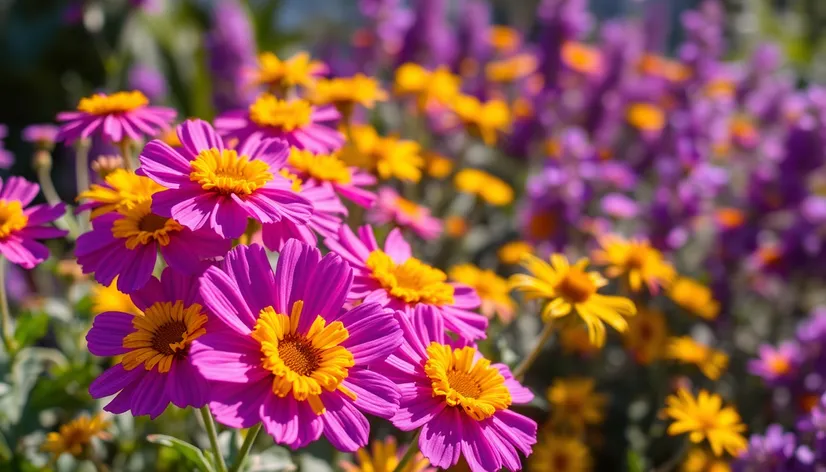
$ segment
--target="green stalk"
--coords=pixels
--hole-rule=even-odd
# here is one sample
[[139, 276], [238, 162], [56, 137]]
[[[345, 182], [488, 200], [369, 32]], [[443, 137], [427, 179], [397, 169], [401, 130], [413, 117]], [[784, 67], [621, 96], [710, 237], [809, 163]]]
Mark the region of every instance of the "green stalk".
[[418, 440], [421, 430], [418, 430], [411, 440], [407, 450], [396, 466], [393, 470], [393, 472], [401, 472], [419, 451]]
[[260, 431], [262, 427], [262, 423], [258, 423], [249, 430], [243, 443], [236, 460], [232, 467], [230, 468], [230, 472], [236, 472], [240, 471]]
[[12, 357], [15, 349], [11, 324], [11, 318], [6, 289], [5, 279], [6, 265], [6, 258], [0, 258], [0, 325], [2, 341], [7, 353]]
[[514, 378], [521, 381], [525, 374], [536, 360], [539, 356], [543, 348], [550, 338], [553, 332], [553, 324], [550, 322], [544, 322], [544, 328], [534, 348], [529, 354], [516, 368], [513, 372]]
[[219, 447], [216, 429], [211, 412], [207, 406], [202, 406], [200, 410], [213, 452], [215, 465], [216, 465], [218, 472], [227, 472], [227, 467]]

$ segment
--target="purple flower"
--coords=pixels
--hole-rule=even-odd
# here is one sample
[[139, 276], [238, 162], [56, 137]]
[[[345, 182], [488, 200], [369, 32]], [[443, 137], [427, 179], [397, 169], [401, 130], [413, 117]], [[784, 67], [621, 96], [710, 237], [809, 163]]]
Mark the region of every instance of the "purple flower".
[[34, 144], [38, 147], [47, 149], [51, 149], [56, 141], [60, 130], [56, 125], [50, 124], [32, 124], [23, 129], [22, 133], [22, 137], [24, 141]]
[[65, 213], [65, 205], [61, 203], [52, 206], [46, 204], [27, 206], [32, 202], [39, 192], [39, 186], [20, 177], [10, 177], [4, 182], [0, 179], [0, 253], [10, 261], [30, 270], [49, 256], [48, 248], [36, 240], [58, 238], [66, 236], [68, 232], [48, 225]]
[[256, 48], [253, 36], [254, 29], [244, 8], [238, 0], [221, 0], [214, 3], [212, 14], [212, 26], [205, 38], [205, 46], [209, 67], [213, 81], [213, 103], [219, 112], [247, 106], [254, 97], [255, 91], [247, 86], [246, 71], [255, 65]]
[[399, 388], [372, 367], [401, 345], [402, 333], [392, 312], [374, 303], [364, 303], [350, 310], [343, 308], [353, 279], [352, 269], [340, 256], [329, 254], [322, 258], [318, 250], [294, 240], [287, 242], [281, 253], [274, 274], [263, 248], [257, 245], [235, 247], [220, 266], [209, 268], [201, 278], [201, 295], [211, 317], [206, 334], [196, 340], [190, 352], [195, 366], [212, 384], [211, 410], [219, 422], [234, 428], [248, 428], [260, 422], [277, 443], [298, 449], [318, 439], [322, 433], [339, 450], [351, 452], [368, 443], [369, 423], [364, 413], [390, 419], [398, 408]]
[[748, 449], [737, 458], [732, 465], [735, 472], [746, 472], [756, 470], [768, 472], [785, 472], [796, 451], [796, 438], [793, 432], [784, 433], [782, 426], [775, 424], [768, 427], [765, 435], [752, 435], [749, 441]]
[[141, 91], [152, 101], [161, 101], [167, 96], [167, 86], [166, 81], [162, 74], [156, 69], [144, 64], [134, 64], [129, 71], [128, 81], [130, 88]]
[[802, 360], [802, 353], [799, 346], [796, 342], [785, 342], [780, 344], [777, 348], [767, 344], [760, 345], [758, 352], [760, 357], [749, 361], [748, 366], [749, 372], [760, 377], [770, 385], [777, 385], [795, 376]]

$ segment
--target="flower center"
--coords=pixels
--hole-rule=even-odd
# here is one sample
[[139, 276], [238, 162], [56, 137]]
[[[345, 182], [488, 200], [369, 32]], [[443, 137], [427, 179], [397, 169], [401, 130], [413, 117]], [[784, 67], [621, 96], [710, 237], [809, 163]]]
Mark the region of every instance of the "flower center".
[[766, 363], [768, 368], [773, 374], [778, 375], [783, 375], [788, 373], [791, 369], [791, 365], [788, 359], [781, 355], [773, 355], [768, 358]]
[[148, 105], [149, 101], [145, 95], [139, 91], [132, 91], [128, 92], [118, 92], [110, 95], [102, 94], [97, 94], [81, 99], [76, 110], [94, 115], [108, 115], [128, 112]]
[[28, 222], [28, 216], [24, 213], [21, 202], [17, 200], [8, 200], [2, 199], [0, 202], [0, 238], [5, 238], [15, 232], [25, 228]]
[[200, 152], [196, 158], [190, 164], [191, 169], [190, 180], [201, 185], [202, 189], [227, 195], [234, 194], [241, 196], [246, 196], [251, 194], [274, 178], [266, 161], [251, 159], [245, 155], [239, 156], [235, 150], [226, 149], [222, 151], [214, 148]]
[[260, 343], [263, 367], [273, 374], [272, 392], [280, 397], [285, 397], [291, 393], [297, 401], [307, 401], [316, 414], [323, 414], [326, 410], [321, 400], [322, 389], [332, 392], [337, 390], [355, 401], [357, 395], [341, 384], [355, 364], [352, 353], [340, 344], [349, 338], [349, 332], [339, 320], [328, 325], [322, 316], [317, 316], [310, 327], [303, 332], [298, 329], [304, 303], [299, 300], [294, 303], [290, 315], [279, 314], [271, 307], [266, 307], [261, 311], [251, 336]]
[[279, 99], [269, 93], [264, 93], [258, 97], [254, 103], [249, 107], [249, 115], [251, 120], [255, 123], [261, 126], [275, 128], [288, 132], [305, 126], [311, 123], [312, 106], [307, 101], [298, 99], [290, 101]]
[[446, 282], [447, 278], [446, 274], [440, 270], [423, 263], [417, 259], [411, 257], [401, 264], [396, 264], [389, 255], [380, 250], [374, 250], [369, 256], [366, 262], [367, 267], [372, 271], [373, 278], [386, 290], [395, 297], [403, 300], [407, 303], [424, 303], [434, 305], [445, 305], [454, 303], [454, 288]]
[[572, 267], [557, 285], [555, 289], [559, 292], [560, 296], [572, 303], [583, 303], [592, 295], [597, 292], [597, 287], [589, 275], [580, 269]]
[[328, 181], [337, 184], [349, 184], [352, 180], [352, 173], [345, 163], [336, 155], [315, 155], [308, 151], [292, 148], [289, 158], [288, 163], [293, 168], [299, 173], [320, 181]]
[[581, 43], [569, 41], [563, 44], [561, 53], [563, 61], [572, 69], [581, 73], [594, 73], [598, 71], [601, 65], [601, 57], [599, 52]]
[[665, 116], [663, 110], [654, 105], [646, 103], [635, 103], [628, 108], [627, 115], [628, 122], [634, 127], [641, 130], [650, 132], [662, 130], [665, 124]]
[[151, 199], [145, 198], [133, 204], [132, 208], [122, 208], [118, 210], [123, 217], [113, 222], [112, 233], [115, 238], [126, 239], [126, 247], [131, 250], [141, 245], [146, 245], [155, 241], [162, 246], [167, 246], [170, 241], [170, 233], [180, 231], [184, 228], [171, 218], [161, 217], [151, 212]]
[[413, 220], [416, 221], [420, 220], [422, 216], [422, 208], [414, 202], [400, 197], [396, 198], [396, 206], [399, 211]]
[[504, 378], [497, 368], [492, 367], [490, 361], [484, 358], [474, 359], [477, 351], [471, 347], [454, 349], [450, 346], [433, 342], [427, 348], [428, 359], [424, 367], [427, 376], [432, 380], [432, 396], [443, 396], [449, 406], [460, 406], [469, 416], [478, 421], [488, 418], [497, 411], [508, 408], [512, 402], [510, 394], [504, 383]]
[[146, 370], [152, 370], [156, 365], [160, 373], [169, 372], [173, 359], [185, 356], [192, 341], [204, 334], [207, 317], [203, 312], [202, 306], [196, 303], [185, 307], [183, 301], [179, 300], [174, 302], [157, 302], [145, 310], [143, 315], [134, 315], [133, 324], [135, 331], [123, 338], [123, 347], [131, 350], [124, 355], [122, 362], [125, 369], [129, 371], [143, 364]]
[[531, 216], [528, 225], [527, 231], [531, 238], [535, 240], [542, 240], [551, 238], [557, 230], [557, 219], [555, 214], [549, 211], [541, 211]]
[[127, 209], [133, 208], [138, 201], [148, 198], [155, 193], [165, 189], [147, 177], [138, 175], [124, 169], [117, 169], [105, 176], [105, 184], [94, 184], [87, 190], [78, 195], [78, 199], [89, 200], [98, 204], [93, 210], [91, 216], [93, 218], [112, 211], [116, 211], [122, 208]]

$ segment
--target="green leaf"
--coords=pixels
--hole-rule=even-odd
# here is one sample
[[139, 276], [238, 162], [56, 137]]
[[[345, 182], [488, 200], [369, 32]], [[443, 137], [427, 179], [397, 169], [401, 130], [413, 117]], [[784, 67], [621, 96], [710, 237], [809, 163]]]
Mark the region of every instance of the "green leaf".
[[642, 459], [636, 451], [629, 450], [627, 454], [627, 468], [628, 472], [643, 472], [644, 468]]
[[18, 345], [22, 347], [29, 346], [44, 336], [48, 330], [49, 316], [44, 313], [36, 313], [26, 316], [22, 316], [18, 318], [16, 328], [13, 336]]
[[279, 446], [273, 446], [260, 453], [251, 455], [247, 462], [247, 472], [290, 472], [296, 470], [296, 466], [293, 462], [289, 450]]
[[147, 435], [147, 440], [152, 443], [159, 444], [170, 448], [178, 452], [186, 459], [198, 468], [201, 472], [214, 472], [214, 468], [201, 449], [187, 442], [171, 436], [159, 434]]

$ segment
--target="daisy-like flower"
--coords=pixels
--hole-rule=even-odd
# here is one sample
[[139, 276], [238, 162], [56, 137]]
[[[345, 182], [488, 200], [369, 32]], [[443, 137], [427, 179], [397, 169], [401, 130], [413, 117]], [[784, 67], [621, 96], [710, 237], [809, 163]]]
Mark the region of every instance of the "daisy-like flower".
[[516, 304], [510, 296], [510, 289], [506, 280], [489, 269], [482, 269], [472, 264], [460, 264], [452, 267], [448, 273], [450, 279], [473, 288], [481, 299], [480, 313], [491, 319], [496, 314], [502, 322], [506, 324], [513, 320]]
[[498, 53], [507, 54], [515, 52], [520, 46], [522, 42], [522, 34], [517, 30], [511, 27], [500, 25], [491, 25], [488, 34], [488, 42]]
[[0, 254], [10, 261], [27, 269], [31, 269], [49, 257], [49, 252], [46, 246], [36, 240], [64, 237], [68, 232], [48, 225], [65, 213], [65, 205], [61, 203], [54, 205], [45, 204], [29, 206], [39, 192], [39, 186], [20, 177], [10, 177], [4, 182], [0, 179]]
[[514, 193], [512, 187], [502, 180], [484, 171], [477, 169], [467, 168], [458, 172], [454, 178], [454, 184], [459, 191], [477, 196], [487, 203], [494, 206], [502, 206], [510, 204], [514, 198]]
[[518, 264], [527, 254], [532, 254], [534, 249], [532, 245], [525, 241], [512, 241], [503, 245], [498, 249], [497, 254], [500, 261], [505, 264], [514, 265]]
[[441, 221], [432, 215], [430, 209], [401, 197], [392, 187], [383, 187], [379, 189], [377, 203], [368, 215], [368, 221], [374, 224], [382, 225], [391, 223], [403, 228], [408, 228], [424, 240], [432, 240], [438, 238], [444, 228]]
[[263, 248], [257, 245], [235, 247], [219, 267], [210, 267], [201, 278], [203, 300], [213, 317], [215, 329], [197, 340], [190, 352], [195, 365], [213, 384], [210, 407], [217, 420], [230, 427], [245, 428], [260, 422], [277, 443], [298, 449], [318, 439], [322, 433], [339, 450], [353, 452], [368, 443], [369, 423], [363, 412], [386, 418], [392, 417], [398, 408], [399, 388], [372, 367], [384, 359], [402, 343], [402, 333], [392, 313], [373, 303], [364, 303], [350, 310], [343, 308], [353, 277], [352, 269], [339, 256], [329, 254], [322, 258], [318, 250], [293, 239], [282, 248], [274, 274]]
[[53, 148], [60, 130], [59, 127], [52, 124], [33, 124], [23, 129], [22, 133], [22, 137], [24, 141], [34, 144], [37, 148], [42, 149], [50, 150]]
[[355, 167], [348, 166], [341, 158], [339, 153], [327, 154], [315, 154], [306, 150], [302, 150], [292, 147], [287, 161], [288, 169], [307, 185], [329, 187], [337, 194], [364, 208], [368, 208], [372, 206], [377, 197], [375, 193], [364, 188], [376, 183], [375, 177]]
[[362, 74], [358, 74], [347, 78], [335, 78], [327, 80], [322, 79], [317, 82], [310, 93], [310, 98], [313, 103], [320, 106], [327, 105], [334, 105], [347, 123], [356, 105], [360, 105], [368, 109], [374, 108], [376, 102], [388, 100], [387, 94], [376, 79]]
[[593, 462], [587, 446], [576, 438], [550, 434], [541, 438], [533, 455], [530, 460], [528, 470], [532, 472], [588, 472], [592, 470]]
[[663, 130], [667, 122], [666, 116], [664, 111], [656, 105], [649, 103], [640, 102], [629, 105], [626, 111], [626, 120], [632, 127], [647, 135], [656, 136]]
[[149, 178], [124, 169], [116, 169], [105, 176], [103, 184], [92, 184], [89, 189], [80, 193], [76, 199], [86, 201], [77, 207], [76, 211], [80, 212], [91, 209], [91, 219], [107, 213], [133, 209], [139, 201], [144, 200], [164, 188]]
[[587, 425], [598, 425], [604, 421], [604, 412], [607, 401], [607, 397], [603, 394], [597, 393], [594, 379], [588, 378], [555, 379], [547, 391], [547, 397], [552, 409], [551, 423], [560, 428], [568, 428], [577, 434], [583, 431]]
[[729, 359], [728, 355], [724, 352], [699, 343], [687, 336], [676, 337], [669, 340], [666, 352], [666, 358], [676, 360], [682, 363], [696, 365], [705, 376], [712, 380], [718, 380], [727, 368]]
[[415, 98], [420, 109], [438, 106], [447, 106], [460, 92], [461, 79], [452, 73], [447, 67], [443, 66], [438, 68], [433, 71], [429, 71], [418, 64], [412, 63], [407, 63], [400, 66], [395, 73], [394, 92], [399, 96], [411, 96]]
[[129, 92], [119, 92], [109, 95], [100, 93], [81, 99], [77, 107], [77, 111], [58, 113], [57, 120], [62, 124], [56, 140], [68, 143], [98, 135], [102, 136], [104, 140], [117, 143], [127, 140], [137, 141], [146, 136], [152, 137], [169, 127], [177, 114], [172, 108], [149, 106], [149, 100], [139, 90]]
[[693, 279], [683, 277], [679, 277], [670, 285], [667, 295], [678, 305], [695, 315], [708, 320], [713, 320], [718, 316], [720, 309], [720, 303], [714, 299], [714, 295], [710, 288]]
[[348, 226], [342, 226], [337, 240], [327, 239], [324, 244], [331, 250], [341, 255], [354, 268], [355, 278], [349, 296], [350, 300], [362, 300], [366, 303], [375, 302], [392, 309], [404, 311], [409, 315], [416, 311], [433, 311], [442, 318], [445, 327], [465, 339], [472, 340], [484, 338], [488, 322], [487, 318], [472, 311], [480, 306], [480, 299], [474, 290], [466, 285], [447, 282], [447, 275], [442, 271], [412, 257], [412, 250], [398, 228], [391, 231], [386, 238], [383, 249], [378, 245], [371, 227], [366, 225], [358, 229], [358, 237]]
[[204, 406], [211, 394], [208, 382], [191, 364], [191, 343], [209, 331], [208, 317], [199, 298], [198, 279], [178, 273], [170, 267], [164, 270], [160, 280], [153, 278], [143, 288], [132, 295], [133, 303], [141, 310], [139, 314], [111, 311], [97, 315], [86, 338], [89, 350], [93, 355], [105, 357], [121, 356], [121, 362], [106, 370], [88, 387], [92, 398], [103, 398], [117, 394], [103, 409], [119, 415], [128, 411], [135, 416], [149, 415], [153, 419], [162, 414], [170, 402], [180, 408]]
[[417, 310], [412, 317], [398, 316], [406, 341], [379, 369], [401, 388], [400, 408], [391, 420], [396, 427], [404, 431], [421, 430], [417, 440], [420, 450], [433, 466], [446, 469], [457, 464], [461, 456], [472, 472], [495, 471], [505, 468], [514, 471], [521, 469], [519, 454], [530, 455], [532, 446], [536, 441], [537, 425], [533, 420], [509, 410], [510, 405], [531, 402], [533, 394], [517, 382], [504, 364], [493, 364], [472, 347], [455, 343], [446, 336], [442, 318], [432, 310]]
[[118, 290], [116, 284], [116, 280], [107, 286], [96, 284], [91, 288], [92, 310], [92, 314], [98, 314], [110, 311], [114, 311], [138, 315], [142, 313], [133, 302], [130, 296]]
[[262, 138], [280, 138], [287, 141], [292, 146], [318, 153], [328, 153], [339, 149], [344, 143], [344, 136], [334, 127], [341, 114], [332, 106], [316, 107], [306, 100], [296, 98], [288, 99], [281, 99], [269, 93], [264, 93], [259, 95], [247, 110], [229, 111], [215, 118], [215, 127], [225, 139], [237, 138], [246, 146], [246, 141], [252, 139], [256, 141]]
[[687, 66], [677, 61], [661, 56], [650, 54], [645, 54], [640, 59], [638, 67], [642, 73], [653, 76], [662, 78], [672, 82], [679, 82], [688, 79], [691, 75], [691, 69]]
[[288, 149], [283, 139], [267, 139], [251, 136], [237, 149], [229, 149], [211, 126], [206, 122], [199, 120], [189, 120], [178, 126], [178, 135], [184, 147], [178, 151], [157, 140], [148, 143], [140, 156], [142, 172], [168, 189], [153, 196], [152, 210], [159, 215], [173, 218], [191, 231], [207, 227], [224, 238], [237, 238], [246, 230], [249, 217], [262, 224], [279, 222], [284, 218], [298, 224], [305, 224], [311, 216], [312, 208], [310, 203], [294, 191], [292, 181], [278, 173], [287, 161]]
[[[354, 464], [347, 461], [340, 461], [339, 466], [346, 472], [393, 472], [397, 466], [401, 457], [403, 450], [398, 450], [396, 441], [393, 436], [389, 436], [383, 440], [374, 440], [370, 449], [364, 448], [360, 449], [355, 453], [359, 464]], [[425, 459], [421, 453], [417, 453], [415, 457], [408, 462], [401, 470], [401, 472], [436, 472], [435, 468], [430, 467], [429, 462]]]
[[705, 448], [701, 447], [692, 447], [687, 453], [680, 470], [683, 472], [731, 472], [731, 467], [728, 459], [715, 457], [712, 453]]
[[795, 342], [788, 341], [780, 344], [777, 348], [767, 344], [761, 345], [758, 350], [759, 358], [750, 360], [748, 364], [748, 368], [749, 372], [762, 378], [771, 385], [777, 385], [788, 379], [795, 377], [801, 362], [804, 358], [799, 345]]
[[271, 92], [283, 95], [295, 86], [299, 86], [306, 89], [312, 87], [319, 76], [326, 72], [327, 68], [322, 62], [312, 60], [309, 54], [302, 52], [297, 54], [286, 60], [282, 60], [270, 52], [263, 52], [258, 57], [258, 68], [251, 72], [251, 80], [254, 84], [267, 87]]
[[75, 255], [85, 274], [94, 273], [95, 280], [108, 287], [117, 277], [117, 289], [123, 292], [131, 294], [149, 282], [156, 263], [159, 252], [168, 265], [183, 273], [193, 274], [203, 269], [206, 259], [224, 255], [231, 248], [231, 241], [205, 229], [194, 231], [185, 227], [173, 218], [158, 215], [150, 208], [157, 193], [137, 201], [129, 208], [122, 208], [115, 212], [106, 213], [92, 220], [92, 230], [78, 237]]
[[594, 76], [600, 74], [603, 69], [603, 60], [600, 51], [594, 48], [582, 43], [574, 41], [567, 41], [561, 47], [560, 54], [563, 64], [573, 71], [586, 76]]
[[636, 239], [628, 240], [616, 235], [607, 235], [599, 239], [601, 248], [593, 253], [594, 263], [608, 265], [605, 272], [608, 277], [623, 277], [633, 292], [639, 292], [644, 283], [652, 294], [656, 294], [661, 287], [668, 287], [676, 276], [676, 272], [671, 264], [665, 260], [660, 252], [651, 246], [647, 239]]
[[482, 103], [476, 97], [469, 95], [459, 95], [451, 102], [451, 109], [463, 123], [469, 134], [480, 137], [486, 145], [492, 146], [496, 143], [498, 135], [505, 132], [509, 129], [511, 121], [510, 112], [506, 103], [500, 100], [492, 100]]
[[342, 224], [342, 218], [347, 216], [348, 211], [331, 187], [318, 185], [310, 186], [303, 184], [298, 177], [283, 168], [281, 173], [293, 181], [293, 190], [299, 195], [309, 201], [312, 207], [312, 217], [304, 224], [295, 222], [285, 218], [277, 222], [262, 224], [261, 241], [269, 250], [279, 251], [287, 241], [292, 238], [297, 239], [313, 246], [317, 245], [317, 238], [336, 237]]
[[742, 433], [747, 430], [735, 408], [730, 406], [723, 407], [721, 397], [702, 389], [696, 398], [684, 388], [680, 388], [677, 393], [666, 398], [666, 405], [665, 414], [675, 421], [667, 429], [668, 434], [674, 436], [689, 433], [689, 438], [691, 442], [696, 444], [707, 440], [716, 456], [721, 456], [724, 451], [735, 457], [747, 448], [747, 442]]
[[533, 255], [524, 256], [522, 264], [532, 275], [518, 274], [511, 277], [510, 283], [513, 288], [525, 293], [526, 298], [547, 300], [541, 314], [544, 321], [549, 323], [552, 319], [565, 317], [575, 311], [588, 327], [589, 337], [596, 346], [604, 346], [606, 333], [604, 322], [623, 333], [627, 328], [625, 317], [636, 314], [636, 309], [632, 301], [624, 297], [598, 294], [599, 289], [607, 285], [607, 281], [597, 272], [586, 272], [588, 259], [584, 258], [571, 265], [563, 254], [553, 254], [550, 259], [551, 265]]
[[564, 353], [569, 354], [574, 354], [578, 356], [587, 358], [599, 352], [602, 348], [591, 343], [587, 327], [581, 323], [573, 322], [574, 323], [563, 320], [563, 326], [560, 327], [558, 335], [559, 343]]
[[648, 365], [664, 356], [667, 343], [668, 330], [666, 320], [661, 312], [645, 308], [641, 308], [636, 316], [632, 317], [628, 320], [629, 328], [624, 337], [624, 341], [626, 348], [637, 362], [643, 365]]
[[538, 69], [538, 61], [535, 55], [531, 54], [519, 54], [508, 58], [489, 62], [485, 68], [485, 75], [488, 80], [495, 83], [510, 83], [530, 76]]
[[390, 137], [380, 137], [375, 129], [369, 126], [354, 126], [351, 131], [352, 141], [341, 150], [340, 158], [349, 165], [356, 166], [376, 175], [383, 180], [394, 178], [399, 180], [417, 183], [421, 178], [425, 162], [421, 154], [420, 146], [417, 142]]
[[60, 426], [59, 431], [48, 433], [41, 449], [52, 454], [56, 458], [65, 453], [69, 453], [77, 458], [82, 457], [94, 438], [108, 439], [112, 436], [105, 431], [112, 423], [103, 418], [102, 414], [98, 413], [93, 416], [84, 413], [71, 421]]

